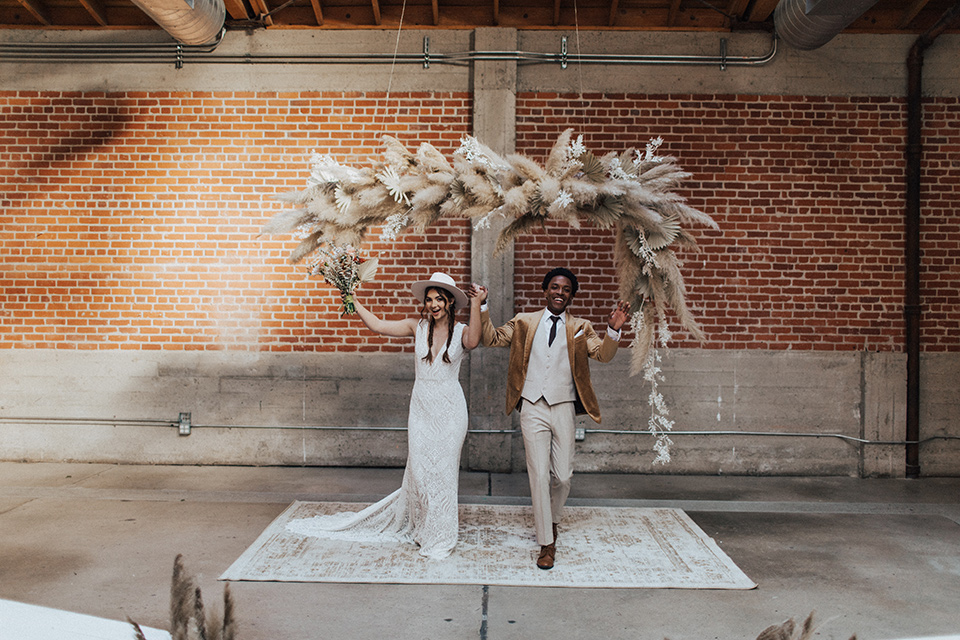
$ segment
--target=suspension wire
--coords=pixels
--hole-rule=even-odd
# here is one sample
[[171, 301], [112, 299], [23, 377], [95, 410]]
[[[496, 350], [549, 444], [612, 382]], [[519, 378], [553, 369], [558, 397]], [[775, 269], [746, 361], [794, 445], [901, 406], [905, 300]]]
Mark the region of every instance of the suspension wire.
[[[385, 99], [385, 110], [389, 110], [389, 100], [391, 92], [395, 69], [397, 61], [401, 34], [406, 4], [406, 0], [403, 0], [400, 17], [398, 25], [394, 51], [389, 74], [386, 94]], [[400, 103], [398, 98], [398, 109]], [[384, 123], [385, 121], [386, 115], [384, 115]]]
[[582, 50], [580, 38], [578, 10], [577, 0], [573, 1], [575, 19], [575, 29], [577, 44], [577, 65], [579, 81], [579, 87], [581, 107], [581, 113], [582, 123], [586, 125], [586, 106], [584, 100], [583, 80], [582, 71]]

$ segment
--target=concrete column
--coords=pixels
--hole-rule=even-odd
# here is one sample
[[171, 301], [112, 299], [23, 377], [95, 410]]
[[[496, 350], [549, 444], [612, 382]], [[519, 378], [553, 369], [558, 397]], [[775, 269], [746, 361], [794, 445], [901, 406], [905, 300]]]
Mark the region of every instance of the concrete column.
[[[517, 65], [515, 61], [477, 61], [473, 67], [472, 84], [474, 101], [473, 122], [473, 135], [481, 142], [502, 155], [514, 153], [516, 140], [516, 99]], [[505, 414], [506, 379], [508, 349], [488, 349], [481, 347], [470, 354], [470, 428], [474, 430], [503, 430], [512, 428], [512, 417]], [[501, 221], [492, 223], [490, 228], [473, 230], [471, 247], [472, 281], [486, 285], [490, 291], [488, 300], [491, 320], [499, 326], [514, 314], [514, 255], [512, 246], [495, 257], [493, 252], [497, 236], [504, 225]], [[503, 472], [511, 470], [513, 436], [509, 434], [472, 434], [467, 443], [464, 459], [467, 468]], [[517, 50], [517, 30], [502, 28], [481, 28], [474, 31], [474, 49], [482, 51]]]
[[[862, 436], [865, 440], [894, 442], [903, 440], [906, 429], [906, 386], [906, 355], [901, 353], [862, 352]], [[874, 445], [861, 446], [860, 477], [905, 477], [905, 454], [903, 445]]]

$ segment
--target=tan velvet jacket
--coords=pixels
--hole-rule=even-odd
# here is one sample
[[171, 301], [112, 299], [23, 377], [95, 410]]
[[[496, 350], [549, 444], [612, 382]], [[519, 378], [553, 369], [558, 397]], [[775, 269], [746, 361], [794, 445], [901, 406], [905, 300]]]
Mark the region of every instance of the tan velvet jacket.
[[[600, 339], [589, 321], [565, 313], [564, 318], [569, 361], [577, 393], [577, 414], [587, 413], [598, 424], [601, 420], [599, 406], [590, 378], [588, 357], [607, 363], [615, 356], [619, 343], [606, 335]], [[482, 345], [489, 347], [510, 347], [510, 352], [507, 383], [506, 414], [510, 413], [520, 403], [535, 331], [545, 310], [519, 314], [502, 326], [496, 329], [491, 323], [488, 310], [481, 313], [482, 335]]]

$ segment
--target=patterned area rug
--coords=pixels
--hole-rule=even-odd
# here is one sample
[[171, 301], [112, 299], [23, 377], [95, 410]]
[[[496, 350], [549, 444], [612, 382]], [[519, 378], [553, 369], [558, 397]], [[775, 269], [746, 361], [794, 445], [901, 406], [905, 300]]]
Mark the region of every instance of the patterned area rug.
[[534, 565], [539, 548], [534, 538], [530, 507], [495, 505], [459, 505], [460, 524], [458, 545], [451, 556], [437, 562], [420, 557], [414, 544], [395, 542], [360, 542], [304, 537], [286, 530], [288, 520], [362, 508], [358, 504], [295, 502], [285, 510], [219, 579], [237, 581], [333, 582], [354, 583], [453, 584], [562, 587], [728, 589], [753, 589], [755, 585], [682, 510], [665, 508], [567, 507], [558, 537], [556, 566], [550, 571], [539, 570]]

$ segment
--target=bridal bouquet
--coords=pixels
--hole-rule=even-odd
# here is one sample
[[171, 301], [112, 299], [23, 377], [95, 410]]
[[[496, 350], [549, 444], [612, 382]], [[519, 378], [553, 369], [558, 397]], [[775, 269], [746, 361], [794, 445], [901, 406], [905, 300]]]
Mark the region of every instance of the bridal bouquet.
[[358, 251], [351, 246], [327, 245], [318, 249], [308, 264], [308, 274], [313, 275], [320, 275], [326, 282], [335, 286], [340, 292], [342, 302], [341, 315], [352, 314], [356, 312], [353, 297], [353, 293], [359, 284], [370, 281], [375, 277], [378, 266], [378, 258], [363, 258]]

